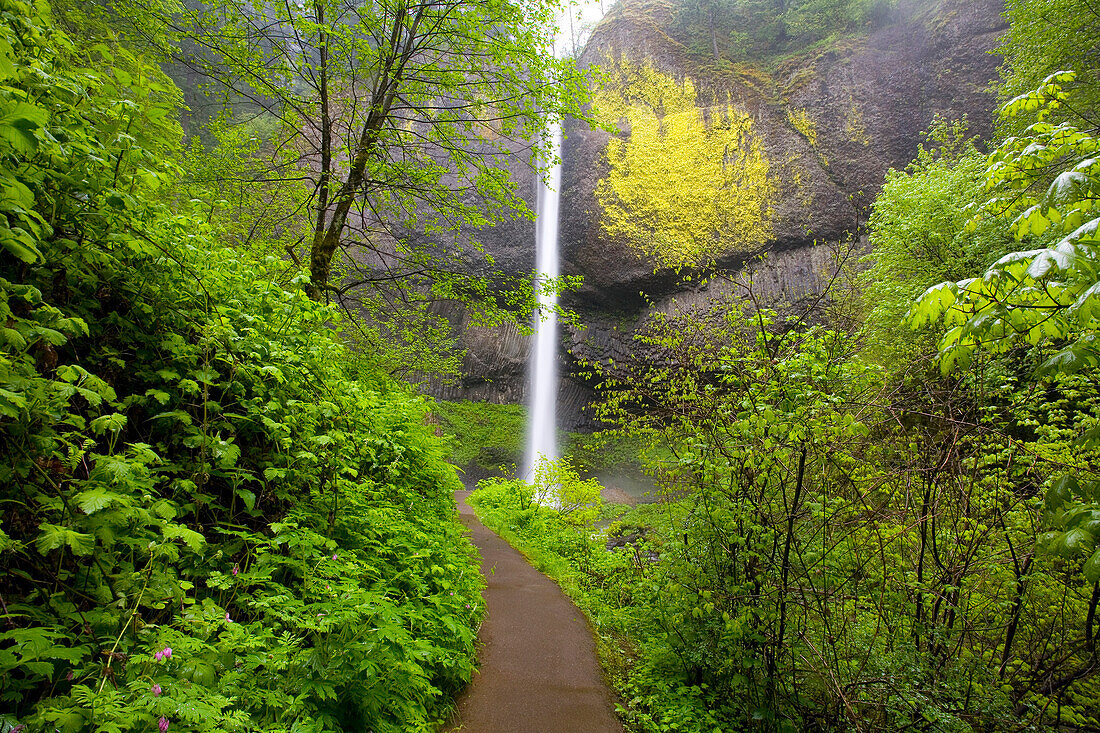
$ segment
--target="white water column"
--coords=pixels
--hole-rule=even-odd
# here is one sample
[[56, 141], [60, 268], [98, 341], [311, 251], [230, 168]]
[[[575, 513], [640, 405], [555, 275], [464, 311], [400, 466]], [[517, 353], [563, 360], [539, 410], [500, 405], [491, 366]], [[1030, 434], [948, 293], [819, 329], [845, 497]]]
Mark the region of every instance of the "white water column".
[[[536, 284], [538, 308], [535, 315], [535, 348], [529, 364], [528, 384], [529, 404], [528, 437], [523, 477], [530, 480], [540, 455], [552, 460], [558, 459], [556, 409], [558, 389], [558, 361], [557, 293], [545, 291], [540, 285], [543, 280], [559, 277], [558, 225], [561, 165], [558, 161], [540, 181], [536, 205]], [[547, 135], [551, 143], [551, 153], [556, 159], [560, 154], [562, 135], [560, 122], [552, 121], [548, 127]]]

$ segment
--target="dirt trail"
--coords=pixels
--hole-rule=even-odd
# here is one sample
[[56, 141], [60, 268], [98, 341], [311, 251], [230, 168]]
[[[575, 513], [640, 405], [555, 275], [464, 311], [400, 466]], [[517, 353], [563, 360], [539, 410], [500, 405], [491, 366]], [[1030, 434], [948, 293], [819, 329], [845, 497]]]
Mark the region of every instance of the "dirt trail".
[[485, 595], [487, 614], [478, 636], [481, 643], [480, 670], [457, 703], [457, 712], [448, 731], [467, 733], [622, 733], [623, 728], [614, 715], [612, 700], [597, 661], [592, 634], [582, 614], [552, 581], [529, 565], [519, 553], [479, 522], [464, 500], [470, 492], [456, 492], [460, 514], [482, 556], [481, 570], [489, 583]]

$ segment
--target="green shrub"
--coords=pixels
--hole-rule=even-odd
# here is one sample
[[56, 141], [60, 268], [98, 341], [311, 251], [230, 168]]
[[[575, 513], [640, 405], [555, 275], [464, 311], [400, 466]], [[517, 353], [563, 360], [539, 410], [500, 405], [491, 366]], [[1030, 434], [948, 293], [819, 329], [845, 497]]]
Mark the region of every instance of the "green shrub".
[[461, 401], [453, 402], [439, 401], [435, 408], [445, 433], [453, 437], [453, 446], [450, 459], [455, 465], [462, 466], [474, 465], [487, 472], [508, 472], [509, 468], [521, 461], [525, 438], [526, 424], [526, 409], [520, 405], [503, 405], [485, 402]]
[[157, 90], [154, 71], [129, 56], [126, 71], [111, 62], [123, 51], [100, 49], [98, 71], [75, 66], [67, 37], [52, 28], [46, 5], [0, 2], [0, 254], [0, 568], [0, 697], [0, 729], [24, 723], [32, 730], [149, 731], [157, 726], [212, 731], [430, 731], [448, 700], [470, 678], [481, 581], [449, 496], [458, 483], [426, 421], [427, 403], [370, 370], [339, 342], [339, 313], [263, 278], [266, 263], [216, 245], [202, 217], [174, 212], [154, 200], [173, 185], [175, 173], [155, 147], [178, 138], [169, 90]]

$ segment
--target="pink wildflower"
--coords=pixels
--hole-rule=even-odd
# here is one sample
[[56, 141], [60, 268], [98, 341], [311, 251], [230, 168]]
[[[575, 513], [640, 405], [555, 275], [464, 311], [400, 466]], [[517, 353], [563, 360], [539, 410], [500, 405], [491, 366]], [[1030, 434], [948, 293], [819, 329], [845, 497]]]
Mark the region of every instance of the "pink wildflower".
[[233, 567], [232, 571], [232, 575], [236, 576], [239, 572], [239, 564], [235, 564]]
[[151, 691], [154, 696], [158, 696], [162, 694], [162, 689], [160, 685], [155, 682], [152, 686]]
[[155, 653], [154, 656], [157, 661], [159, 661], [170, 658], [172, 655], [172, 649], [169, 647], [165, 647], [165, 648]]
[[158, 726], [161, 733], [167, 733], [169, 726], [169, 720], [165, 717], [161, 716], [158, 722]]
[[332, 561], [333, 559], [334, 561], [338, 559], [338, 556], [335, 552], [332, 557]]
[[227, 612], [226, 611], [225, 618], [225, 622], [228, 623], [233, 623], [229, 613]]

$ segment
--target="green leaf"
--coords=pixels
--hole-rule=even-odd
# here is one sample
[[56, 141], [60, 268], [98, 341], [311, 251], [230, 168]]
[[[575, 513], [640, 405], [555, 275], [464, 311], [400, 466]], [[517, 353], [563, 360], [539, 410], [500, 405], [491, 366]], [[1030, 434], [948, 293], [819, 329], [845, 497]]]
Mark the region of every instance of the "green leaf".
[[1044, 500], [1044, 506], [1047, 511], [1052, 512], [1056, 511], [1062, 507], [1070, 501], [1074, 495], [1080, 491], [1077, 479], [1071, 475], [1064, 475], [1053, 482], [1051, 486], [1047, 491]]
[[25, 183], [4, 172], [0, 176], [0, 209], [12, 212], [21, 211], [25, 212], [32, 209], [35, 201], [33, 193]]
[[1095, 450], [1100, 447], [1100, 421], [1095, 421], [1084, 428], [1075, 440], [1075, 444], [1088, 450]]
[[127, 420], [126, 416], [120, 413], [111, 413], [113, 414], [100, 416], [91, 422], [90, 427], [95, 434], [100, 435], [109, 432], [117, 434], [126, 424]]
[[248, 510], [250, 511], [254, 510], [256, 502], [256, 496], [254, 492], [244, 489], [237, 489], [235, 494], [243, 500]]
[[1046, 277], [1052, 273], [1059, 273], [1069, 269], [1073, 263], [1072, 255], [1053, 249], [1048, 249], [1042, 251], [1035, 256], [1027, 270], [1027, 275], [1032, 278], [1039, 279]]
[[16, 72], [16, 66], [12, 59], [13, 53], [13, 48], [8, 40], [0, 39], [0, 80], [5, 80], [14, 76]]
[[153, 416], [153, 419], [159, 419], [170, 418], [185, 425], [192, 425], [192, 418], [187, 412], [178, 409], [172, 411], [164, 412]]
[[75, 500], [82, 511], [90, 515], [108, 507], [113, 503], [127, 503], [124, 496], [100, 487], [96, 487], [82, 492], [75, 497]]
[[6, 139], [17, 152], [25, 154], [33, 153], [37, 148], [38, 142], [32, 130], [44, 127], [49, 119], [49, 114], [47, 110], [31, 103], [19, 101], [10, 101], [0, 105], [0, 138]]
[[0, 341], [13, 348], [13, 350], [20, 351], [27, 347], [27, 341], [19, 331], [11, 328], [0, 328]]
[[1037, 371], [1040, 376], [1049, 376], [1055, 374], [1073, 374], [1087, 367], [1095, 365], [1097, 361], [1097, 355], [1092, 349], [1084, 348], [1077, 344], [1073, 344], [1068, 347], [1057, 352], [1041, 364]]
[[1065, 533], [1060, 543], [1061, 547], [1056, 550], [1060, 556], [1069, 558], [1075, 556], [1088, 552], [1092, 552], [1095, 548], [1095, 538], [1086, 530], [1079, 528], [1074, 528]]
[[[22, 237], [17, 236], [13, 231], [0, 229], [0, 247], [19, 259], [29, 264], [40, 262], [43, 258], [41, 253], [35, 244]], [[0, 136], [3, 136], [3, 128], [0, 128]]]
[[236, 465], [240, 457], [241, 453], [241, 448], [232, 442], [218, 440], [213, 442], [211, 449], [214, 458], [219, 468], [228, 469]]
[[23, 547], [22, 543], [12, 539], [0, 528], [0, 553], [12, 551], [16, 552], [21, 551]]
[[202, 547], [206, 542], [205, 537], [200, 533], [178, 524], [167, 524], [163, 529], [163, 536], [167, 539], [181, 539], [192, 551], [197, 552], [201, 551]]
[[191, 375], [194, 377], [195, 381], [201, 384], [213, 385], [217, 382], [219, 375], [217, 371], [209, 367], [203, 367], [203, 368], [191, 371]]
[[1100, 548], [1084, 563], [1083, 571], [1084, 576], [1092, 583], [1097, 583], [1100, 579]]
[[913, 306], [907, 318], [913, 328], [921, 328], [927, 326], [941, 317], [943, 313], [958, 300], [958, 285], [953, 282], [943, 282], [929, 288], [920, 297]]
[[145, 396], [152, 398], [162, 405], [168, 404], [171, 395], [167, 392], [153, 388], [146, 389]]
[[41, 554], [45, 555], [54, 550], [68, 546], [75, 555], [87, 555], [93, 553], [95, 546], [95, 541], [93, 535], [77, 532], [69, 528], [43, 522], [40, 526], [41, 533], [35, 540], [36, 547]]

